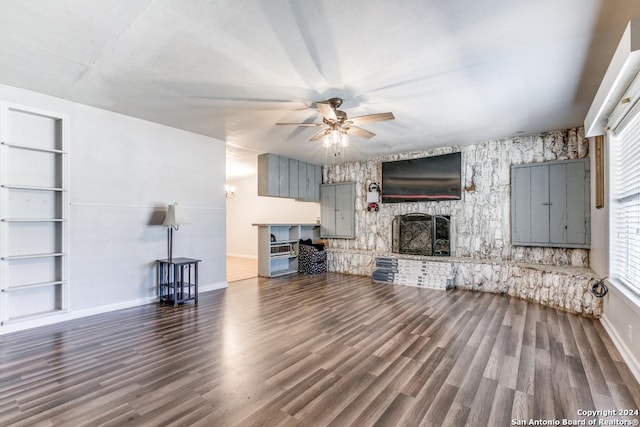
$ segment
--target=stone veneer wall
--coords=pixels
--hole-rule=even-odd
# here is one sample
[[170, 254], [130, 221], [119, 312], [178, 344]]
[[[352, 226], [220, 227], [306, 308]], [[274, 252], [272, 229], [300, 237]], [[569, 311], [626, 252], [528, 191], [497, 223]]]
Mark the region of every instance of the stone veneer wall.
[[487, 262], [459, 261], [454, 263], [454, 284], [456, 288], [507, 294], [513, 296], [570, 312], [599, 318], [602, 314], [603, 302], [601, 298], [597, 298], [591, 293], [592, 286], [598, 281], [595, 275], [590, 269], [580, 268], [547, 266], [539, 264], [531, 264], [507, 262], [491, 263]]
[[[329, 239], [329, 270], [353, 274], [370, 275], [374, 268], [376, 254], [391, 252], [391, 222], [395, 216], [410, 213], [420, 213], [451, 216], [452, 257], [461, 260], [456, 262], [456, 287], [506, 293], [575, 312], [599, 316], [602, 300], [592, 301], [589, 291], [595, 278], [588, 274], [589, 251], [584, 249], [549, 248], [512, 246], [510, 213], [511, 205], [510, 165], [588, 157], [589, 144], [582, 127], [564, 130], [484, 142], [472, 145], [445, 147], [418, 152], [398, 154], [364, 161], [327, 166], [323, 168], [323, 183], [356, 182], [356, 239]], [[462, 177], [464, 190], [460, 201], [454, 201], [381, 204], [378, 212], [366, 211], [366, 189], [370, 182], [381, 182], [381, 162], [439, 155], [458, 151], [462, 152]], [[547, 273], [518, 268], [518, 264], [535, 264], [579, 268], [585, 275], [569, 274], [565, 279], [562, 272]], [[487, 278], [488, 270], [501, 270]], [[486, 278], [479, 287], [478, 277]], [[477, 261], [486, 261], [485, 266]]]

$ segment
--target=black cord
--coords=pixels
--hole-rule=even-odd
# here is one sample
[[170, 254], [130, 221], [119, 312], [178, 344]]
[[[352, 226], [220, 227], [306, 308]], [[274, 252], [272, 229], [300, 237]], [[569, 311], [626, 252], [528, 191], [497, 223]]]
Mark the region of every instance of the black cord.
[[601, 298], [605, 296], [608, 292], [608, 289], [604, 282], [606, 278], [603, 278], [592, 286], [592, 292], [596, 297]]

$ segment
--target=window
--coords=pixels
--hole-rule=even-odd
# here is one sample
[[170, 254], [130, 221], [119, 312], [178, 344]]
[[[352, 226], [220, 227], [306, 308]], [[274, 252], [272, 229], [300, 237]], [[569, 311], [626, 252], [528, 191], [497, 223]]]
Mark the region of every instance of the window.
[[640, 296], [640, 108], [634, 108], [615, 130], [615, 134], [611, 140], [611, 188], [611, 278], [622, 283]]

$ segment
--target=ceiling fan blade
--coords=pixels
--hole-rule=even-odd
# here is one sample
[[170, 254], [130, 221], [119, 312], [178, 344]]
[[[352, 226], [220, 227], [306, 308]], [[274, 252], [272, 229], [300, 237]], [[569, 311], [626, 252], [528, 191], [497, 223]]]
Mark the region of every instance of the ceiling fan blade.
[[324, 136], [326, 131], [326, 129], [322, 129], [322, 130], [313, 135], [310, 139], [309, 137], [309, 141], [314, 141], [318, 140]]
[[284, 122], [280, 123], [276, 123], [276, 125], [287, 125], [302, 126], [311, 127], [322, 126], [325, 124], [321, 123], [295, 123]]
[[337, 117], [335, 111], [332, 107], [328, 102], [316, 102], [316, 104], [320, 112], [324, 118], [330, 121], [337, 121]]
[[355, 136], [361, 137], [367, 139], [369, 139], [375, 136], [375, 134], [367, 130], [358, 127], [352, 126], [347, 127], [349, 128], [345, 127], [345, 128], [348, 134]]
[[352, 124], [357, 125], [369, 123], [379, 121], [391, 120], [395, 118], [392, 112], [385, 113], [381, 113], [359, 116], [350, 118], [346, 121]]

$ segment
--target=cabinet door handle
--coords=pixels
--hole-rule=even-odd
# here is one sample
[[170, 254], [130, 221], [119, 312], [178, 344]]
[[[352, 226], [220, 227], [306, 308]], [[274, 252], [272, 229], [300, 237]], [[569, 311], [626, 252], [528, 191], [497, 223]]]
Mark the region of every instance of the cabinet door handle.
[[554, 203], [548, 202], [546, 203], [542, 203], [542, 205], [546, 206], [550, 206]]

